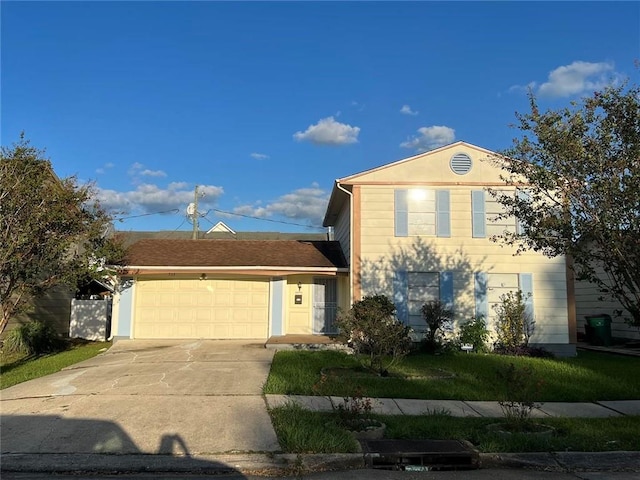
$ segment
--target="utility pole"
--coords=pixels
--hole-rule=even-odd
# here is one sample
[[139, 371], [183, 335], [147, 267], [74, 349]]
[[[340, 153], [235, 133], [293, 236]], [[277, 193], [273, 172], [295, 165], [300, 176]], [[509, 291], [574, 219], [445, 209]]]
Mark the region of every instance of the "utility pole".
[[198, 230], [199, 226], [198, 217], [199, 213], [198, 212], [198, 185], [195, 186], [194, 195], [194, 208], [192, 220], [193, 222], [193, 237], [192, 235], [193, 240], [197, 240], [198, 238]]

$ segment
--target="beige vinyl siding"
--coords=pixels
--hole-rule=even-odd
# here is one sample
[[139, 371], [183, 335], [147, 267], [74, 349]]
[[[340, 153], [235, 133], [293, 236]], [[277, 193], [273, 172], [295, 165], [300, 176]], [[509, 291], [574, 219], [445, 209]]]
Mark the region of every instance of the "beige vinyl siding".
[[11, 330], [23, 324], [35, 321], [39, 321], [46, 322], [54, 328], [57, 332], [63, 336], [68, 336], [71, 310], [71, 299], [75, 297], [72, 290], [64, 286], [57, 286], [41, 293], [34, 297], [28, 310], [10, 319], [3, 333], [3, 337]]
[[456, 318], [458, 324], [473, 316], [475, 310], [474, 273], [508, 274], [531, 273], [534, 281], [534, 305], [537, 327], [532, 341], [538, 343], [568, 343], [567, 304], [564, 257], [550, 259], [534, 252], [526, 252], [518, 256], [513, 255], [515, 250], [492, 241], [488, 238], [472, 238], [471, 191], [480, 187], [451, 184], [432, 188], [450, 190], [451, 237], [395, 237], [394, 226], [394, 185], [361, 185], [361, 243], [363, 294], [384, 293], [393, 296], [393, 271], [402, 268], [408, 271], [440, 272], [453, 270]]
[[[286, 314], [285, 323], [285, 334], [312, 334], [312, 288], [313, 276], [309, 275], [297, 275], [287, 277], [287, 282], [285, 300], [285, 310]], [[295, 295], [298, 293], [302, 294], [302, 304], [295, 305]], [[302, 284], [298, 290], [298, 282]]]
[[[628, 312], [616, 301], [606, 297], [602, 300], [598, 299], [604, 295], [598, 291], [597, 286], [586, 281], [575, 281], [575, 296], [577, 327], [577, 331], [584, 332], [584, 326], [586, 322], [585, 315], [609, 314], [612, 319], [612, 336], [617, 338], [632, 339], [640, 339], [640, 329], [626, 325], [624, 318], [625, 316], [629, 317]], [[615, 310], [622, 310], [622, 316], [615, 316]]]
[[[313, 334], [313, 288], [314, 278], [322, 277], [317, 275], [292, 275], [287, 278], [285, 301], [285, 334]], [[334, 277], [326, 277], [336, 279], [337, 285], [338, 307], [343, 310], [349, 310], [349, 277], [345, 275]], [[302, 304], [295, 305], [295, 296], [298, 292], [302, 294]], [[300, 290], [298, 287], [298, 282], [300, 282]]]
[[351, 246], [350, 242], [351, 236], [350, 228], [351, 220], [350, 203], [348, 199], [344, 204], [334, 227], [334, 234], [335, 240], [339, 242], [346, 259], [350, 265], [351, 259], [350, 261]]

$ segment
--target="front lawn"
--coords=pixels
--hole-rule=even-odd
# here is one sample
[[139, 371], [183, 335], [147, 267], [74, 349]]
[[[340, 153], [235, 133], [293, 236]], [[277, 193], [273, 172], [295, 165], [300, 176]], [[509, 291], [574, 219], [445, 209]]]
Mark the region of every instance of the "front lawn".
[[87, 343], [72, 343], [67, 350], [61, 352], [45, 355], [35, 357], [18, 354], [8, 354], [4, 352], [0, 352], [0, 390], [22, 382], [54, 373], [59, 371], [64, 368], [95, 356], [102, 350], [110, 347], [112, 342], [89, 342]]
[[[410, 355], [391, 370], [391, 376], [386, 378], [373, 376], [328, 375], [322, 387], [322, 394], [341, 396], [348, 395], [358, 388], [364, 396], [389, 398], [439, 399], [489, 401], [500, 399], [503, 388], [496, 376], [497, 370], [512, 363], [518, 366], [530, 366], [542, 383], [536, 401], [590, 402], [600, 400], [621, 400], [640, 399], [640, 384], [637, 380], [637, 373], [640, 369], [640, 358], [592, 352], [580, 351], [577, 357], [570, 358], [548, 359], [460, 353], [453, 353], [437, 356], [422, 354]], [[338, 371], [342, 368], [358, 367], [359, 363], [354, 356], [334, 351], [281, 351], [276, 354], [264, 390], [266, 394], [285, 394], [314, 395], [318, 390], [313, 388], [318, 382], [323, 368], [327, 371]], [[433, 376], [433, 371], [443, 371], [442, 377]], [[444, 373], [454, 374], [449, 379]]]

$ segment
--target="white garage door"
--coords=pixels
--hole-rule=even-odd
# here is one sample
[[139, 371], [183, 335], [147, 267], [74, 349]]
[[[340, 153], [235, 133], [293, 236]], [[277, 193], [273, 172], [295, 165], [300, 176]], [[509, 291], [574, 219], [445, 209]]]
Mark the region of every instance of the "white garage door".
[[268, 335], [269, 282], [264, 280], [192, 279], [168, 280], [137, 280], [135, 297], [134, 338], [145, 339], [172, 339], [199, 338], [222, 339], [265, 339]]

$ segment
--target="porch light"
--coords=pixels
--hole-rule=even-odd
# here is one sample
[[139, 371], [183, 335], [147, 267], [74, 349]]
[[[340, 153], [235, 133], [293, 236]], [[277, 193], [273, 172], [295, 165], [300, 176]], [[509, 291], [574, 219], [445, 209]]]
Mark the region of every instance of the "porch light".
[[202, 273], [199, 278], [202, 282], [202, 280], [206, 280], [207, 278], [207, 277], [206, 273]]
[[297, 286], [298, 288], [299, 293], [301, 290], [302, 285], [301, 282], [298, 282]]

